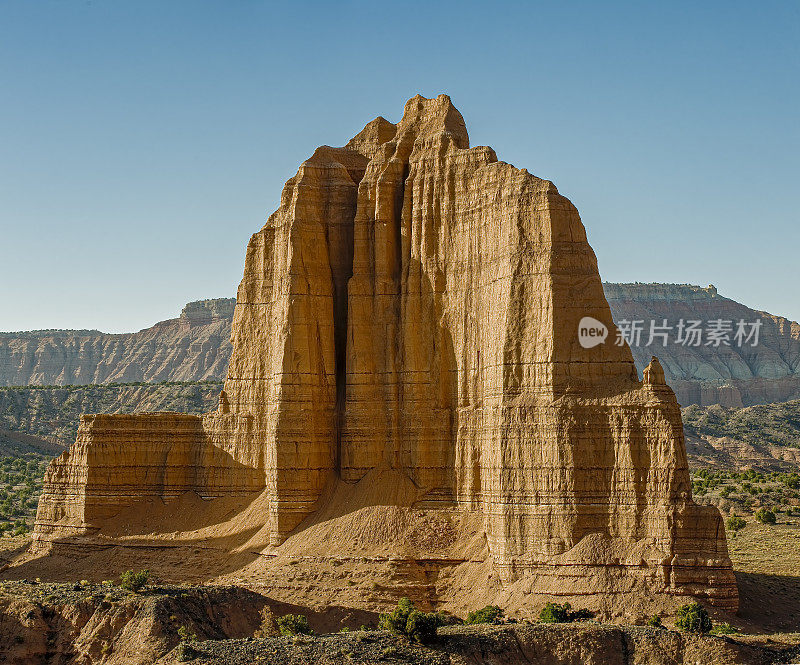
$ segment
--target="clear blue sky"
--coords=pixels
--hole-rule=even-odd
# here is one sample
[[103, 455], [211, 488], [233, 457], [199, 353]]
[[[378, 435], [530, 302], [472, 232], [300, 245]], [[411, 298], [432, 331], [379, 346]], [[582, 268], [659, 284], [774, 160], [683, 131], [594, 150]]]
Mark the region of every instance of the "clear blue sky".
[[714, 283], [723, 295], [800, 321], [800, 214], [800, 2], [761, 2], [402, 2], [268, 3], [249, 0], [91, 0], [1, 0], [0, 11], [0, 330], [76, 327], [128, 332], [176, 315], [186, 300], [233, 295], [241, 277], [246, 241], [277, 205], [282, 185], [319, 144], [341, 145], [377, 114], [397, 122], [407, 97], [448, 93], [467, 121], [473, 145], [490, 144], [501, 159], [551, 180], [579, 207], [604, 280]]

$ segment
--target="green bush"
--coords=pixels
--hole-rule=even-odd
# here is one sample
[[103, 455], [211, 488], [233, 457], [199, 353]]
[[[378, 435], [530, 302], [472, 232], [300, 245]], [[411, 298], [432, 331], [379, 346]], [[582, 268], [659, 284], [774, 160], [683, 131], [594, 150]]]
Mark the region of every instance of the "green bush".
[[412, 640], [422, 644], [429, 644], [435, 640], [437, 635], [437, 630], [440, 624], [440, 617], [435, 613], [425, 613], [415, 610], [409, 614], [406, 626], [406, 635]]
[[181, 642], [192, 642], [197, 640], [197, 635], [193, 632], [187, 627], [182, 625], [179, 628], [177, 632], [180, 638]]
[[134, 592], [140, 591], [148, 582], [150, 571], [146, 569], [136, 572], [129, 570], [122, 574], [120, 580], [120, 585], [123, 589]]
[[726, 528], [735, 536], [738, 531], [745, 527], [747, 523], [744, 519], [740, 517], [733, 513], [726, 521]]
[[428, 644], [435, 639], [438, 627], [445, 624], [444, 616], [434, 613], [425, 613], [416, 609], [413, 603], [407, 598], [403, 598], [398, 601], [398, 605], [391, 613], [381, 614], [379, 620], [379, 627], [395, 634], [403, 635], [421, 644]]
[[732, 626], [728, 622], [723, 622], [713, 627], [709, 632], [709, 634], [714, 635], [725, 635], [738, 633], [740, 631], [738, 629]]
[[561, 604], [549, 602], [542, 608], [539, 617], [539, 622], [544, 623], [566, 623], [590, 619], [595, 615], [587, 609], [572, 611], [570, 603]]
[[754, 517], [758, 521], [765, 524], [776, 524], [776, 517], [775, 513], [771, 510], [764, 508], [759, 508], [755, 513]]
[[662, 627], [662, 622], [661, 618], [657, 613], [651, 617], [647, 620], [647, 625], [651, 627]]
[[412, 601], [407, 598], [401, 598], [398, 602], [397, 606], [392, 612], [380, 615], [379, 620], [379, 627], [392, 633], [405, 635], [406, 628], [409, 615], [416, 609]]
[[294, 635], [311, 635], [312, 631], [309, 625], [306, 615], [298, 615], [288, 614], [275, 619], [281, 634], [289, 636]]
[[678, 618], [676, 622], [676, 627], [685, 631], [703, 634], [708, 633], [713, 627], [712, 622], [707, 612], [703, 606], [696, 602], [684, 605], [678, 610]]
[[470, 624], [495, 624], [500, 622], [503, 617], [503, 610], [496, 606], [492, 605], [488, 605], [483, 608], [469, 613], [465, 623]]
[[568, 615], [571, 607], [569, 603], [561, 604], [549, 602], [541, 609], [539, 616], [539, 621], [543, 623], [563, 623], [568, 622]]

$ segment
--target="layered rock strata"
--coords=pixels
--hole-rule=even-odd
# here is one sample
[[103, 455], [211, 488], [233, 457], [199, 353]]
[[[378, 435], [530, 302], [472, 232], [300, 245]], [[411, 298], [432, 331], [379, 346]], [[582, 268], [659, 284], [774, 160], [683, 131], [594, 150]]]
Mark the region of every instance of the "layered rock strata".
[[[435, 99], [411, 98], [397, 126], [379, 117], [343, 148], [320, 147], [285, 185], [279, 208], [249, 243], [233, 321], [231, 362], [218, 410], [201, 417], [169, 415], [86, 417], [74, 447], [51, 466], [37, 520], [35, 546], [39, 550], [107, 525], [117, 511], [142, 496], [173, 497], [190, 490], [209, 500], [250, 496], [266, 509], [244, 512], [266, 551], [278, 552], [288, 535], [368, 506], [399, 504], [425, 520], [437, 515], [478, 515], [486, 574], [510, 586], [528, 580], [531, 593], [612, 594], [639, 587], [654, 592], [701, 595], [726, 608], [736, 607], [737, 595], [719, 512], [692, 502], [679, 407], [655, 358], [639, 380], [629, 347], [607, 343], [585, 349], [578, 341], [578, 322], [588, 316], [615, 330], [596, 264], [577, 210], [551, 183], [498, 160], [490, 147], [470, 147], [464, 120], [444, 94]], [[398, 480], [372, 488], [376, 472]], [[424, 560], [431, 545], [420, 544], [413, 555]], [[351, 547], [345, 537], [339, 555]]]
[[[646, 365], [652, 353], [657, 353], [664, 366], [667, 380], [682, 406], [719, 404], [729, 407], [740, 407], [763, 403], [779, 402], [800, 398], [800, 324], [766, 312], [755, 310], [719, 294], [714, 285], [706, 288], [683, 284], [619, 284], [605, 283], [604, 288], [615, 322], [639, 322], [641, 334], [632, 346], [633, 358], [640, 370]], [[682, 339], [677, 326], [691, 322], [696, 322], [704, 333], [717, 320], [728, 328], [727, 338], [717, 343], [707, 337], [689, 340], [685, 333]], [[749, 335], [753, 323], [759, 322], [758, 336], [748, 340], [735, 338], [739, 320], [745, 323], [745, 332]], [[665, 326], [670, 328], [666, 339], [658, 337], [650, 338], [650, 325]]]
[[99, 384], [133, 382], [194, 381], [224, 378], [231, 351], [229, 339], [235, 299], [221, 298], [187, 303], [179, 317], [159, 322], [148, 328], [135, 333], [109, 334], [94, 330], [49, 330], [12, 333], [0, 333], [0, 386], [46, 385], [51, 386]]

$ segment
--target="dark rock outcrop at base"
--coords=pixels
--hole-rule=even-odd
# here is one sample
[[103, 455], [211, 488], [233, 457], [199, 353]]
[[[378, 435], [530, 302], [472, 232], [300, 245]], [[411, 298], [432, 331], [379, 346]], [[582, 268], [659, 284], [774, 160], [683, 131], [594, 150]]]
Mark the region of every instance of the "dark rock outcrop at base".
[[[276, 602], [261, 594], [235, 587], [192, 587], [150, 586], [135, 594], [112, 584], [7, 582], [0, 584], [0, 662], [10, 665], [98, 665], [171, 665], [177, 662], [194, 662], [209, 665], [342, 665], [385, 665], [389, 663], [412, 665], [509, 665], [520, 663], [555, 665], [596, 663], [606, 665], [763, 665], [792, 662], [800, 653], [798, 635], [727, 638], [691, 635], [664, 629], [635, 626], [602, 625], [592, 622], [564, 625], [514, 624], [442, 627], [435, 642], [425, 647], [384, 631], [358, 629], [360, 625], [376, 626], [377, 616], [327, 605], [323, 612]], [[290, 613], [307, 615], [315, 636], [253, 638], [261, 625], [265, 606], [274, 618]], [[187, 649], [180, 641], [187, 636], [194, 636]]]
[[[724, 665], [764, 665], [786, 662], [799, 652], [796, 647], [773, 642], [768, 644], [705, 636], [697, 636], [661, 629], [632, 626], [616, 626], [586, 623], [574, 625], [548, 625], [460, 626], [439, 629], [439, 639], [426, 648], [385, 632], [362, 632], [306, 638], [216, 642], [197, 645], [203, 663], [210, 665], [246, 665], [262, 662], [272, 665], [339, 665], [343, 663], [362, 665], [384, 665], [388, 663], [411, 665], [514, 665], [526, 663], [541, 665]], [[169, 655], [161, 663], [172, 663]]]

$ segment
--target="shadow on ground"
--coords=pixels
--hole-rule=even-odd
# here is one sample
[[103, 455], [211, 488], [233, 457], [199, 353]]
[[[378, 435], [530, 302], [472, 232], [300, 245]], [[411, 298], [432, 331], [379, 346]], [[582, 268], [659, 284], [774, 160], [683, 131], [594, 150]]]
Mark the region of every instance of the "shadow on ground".
[[784, 575], [741, 572], [737, 571], [736, 576], [740, 597], [740, 609], [737, 616], [741, 619], [768, 632], [800, 632], [800, 576], [788, 576]]

